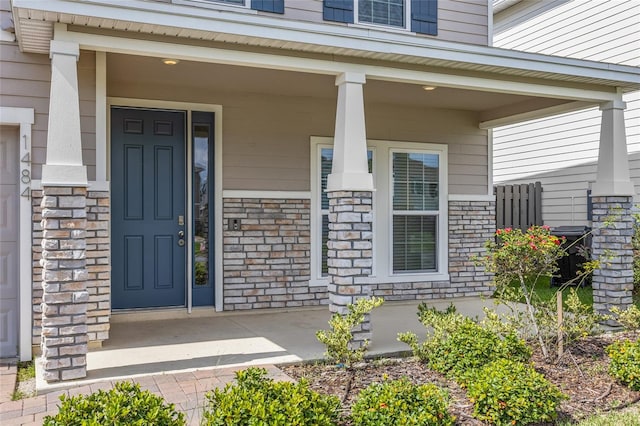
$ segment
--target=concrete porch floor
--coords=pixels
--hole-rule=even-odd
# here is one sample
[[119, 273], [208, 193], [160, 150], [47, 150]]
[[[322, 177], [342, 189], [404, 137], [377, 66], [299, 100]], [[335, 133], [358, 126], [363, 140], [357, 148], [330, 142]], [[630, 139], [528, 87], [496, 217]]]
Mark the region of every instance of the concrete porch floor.
[[[87, 356], [88, 375], [85, 379], [50, 384], [41, 379], [41, 373], [37, 371], [37, 390], [38, 394], [105, 381], [136, 378], [157, 374], [177, 373], [257, 365], [279, 364], [323, 359], [325, 347], [315, 338], [315, 331], [328, 328], [329, 311], [327, 306], [317, 309], [306, 309], [278, 312], [257, 313], [253, 312], [205, 314], [201, 311], [196, 311], [188, 317], [180, 311], [172, 312], [113, 314], [110, 339], [104, 343], [102, 348], [92, 349]], [[369, 355], [389, 355], [407, 351], [408, 347], [397, 340], [397, 332], [414, 331], [420, 336], [425, 334], [425, 328], [418, 322], [417, 311], [418, 301], [406, 302], [387, 302], [372, 312], [373, 337], [369, 349]], [[442, 310], [454, 302], [459, 312], [470, 317], [483, 316], [482, 307], [493, 306], [493, 301], [479, 298], [459, 298], [455, 299], [425, 301], [430, 305]], [[163, 317], [175, 317], [167, 319], [149, 319]]]

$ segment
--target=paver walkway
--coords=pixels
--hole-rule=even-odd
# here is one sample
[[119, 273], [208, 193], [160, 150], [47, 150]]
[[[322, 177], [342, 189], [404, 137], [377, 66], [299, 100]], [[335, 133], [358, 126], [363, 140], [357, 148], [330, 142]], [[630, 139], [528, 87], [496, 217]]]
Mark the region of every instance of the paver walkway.
[[[140, 384], [141, 388], [154, 393], [164, 398], [167, 402], [175, 404], [177, 410], [184, 412], [186, 416], [187, 425], [199, 425], [205, 400], [205, 393], [215, 388], [222, 387], [234, 380], [236, 371], [247, 367], [199, 370], [170, 374], [159, 374], [133, 378], [132, 380]], [[0, 423], [4, 426], [35, 425], [41, 425], [45, 416], [57, 413], [57, 407], [60, 402], [59, 398], [61, 394], [73, 395], [93, 393], [100, 389], [107, 390], [114, 386], [114, 381], [103, 381], [74, 388], [68, 390], [56, 391], [23, 400], [11, 401], [10, 393], [7, 399], [2, 399], [0, 403]], [[275, 366], [271, 365], [261, 366], [266, 368], [271, 378], [282, 381], [291, 379]], [[4, 374], [11, 368], [2, 365], [2, 390], [5, 386], [5, 379], [9, 380], [10, 374]], [[15, 372], [13, 378], [15, 384]]]

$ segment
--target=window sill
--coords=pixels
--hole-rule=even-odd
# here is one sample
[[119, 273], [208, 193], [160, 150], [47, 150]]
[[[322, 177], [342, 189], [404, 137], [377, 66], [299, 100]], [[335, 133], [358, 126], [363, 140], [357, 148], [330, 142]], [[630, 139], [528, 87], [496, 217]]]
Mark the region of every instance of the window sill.
[[352, 24], [348, 24], [349, 27], [365, 29], [369, 29], [388, 32], [392, 33], [405, 34], [409, 33], [410, 34], [414, 33], [408, 28], [403, 28], [383, 25], [370, 23], [354, 23]]

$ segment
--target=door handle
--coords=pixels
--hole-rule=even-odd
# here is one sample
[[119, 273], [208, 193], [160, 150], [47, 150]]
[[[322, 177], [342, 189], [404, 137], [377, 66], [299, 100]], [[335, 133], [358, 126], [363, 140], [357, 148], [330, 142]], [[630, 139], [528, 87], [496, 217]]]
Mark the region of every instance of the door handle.
[[182, 230], [181, 229], [178, 233], [178, 237], [181, 239], [185, 238], [184, 237], [184, 231]]
[[185, 235], [183, 230], [180, 230], [178, 233], [178, 242], [177, 240], [178, 246], [183, 247], [185, 244], [184, 235]]

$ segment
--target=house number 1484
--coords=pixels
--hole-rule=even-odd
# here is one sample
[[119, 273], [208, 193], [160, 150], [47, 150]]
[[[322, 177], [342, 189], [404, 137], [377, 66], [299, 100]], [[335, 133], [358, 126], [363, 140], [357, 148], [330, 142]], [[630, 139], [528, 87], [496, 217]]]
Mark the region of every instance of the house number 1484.
[[[27, 185], [25, 189], [21, 193], [22, 197], [30, 198], [30, 186], [31, 180], [30, 167], [26, 167], [21, 170], [21, 174], [20, 179], [21, 183]], [[30, 153], [27, 151], [21, 159], [21, 163], [26, 163], [30, 164]]]

